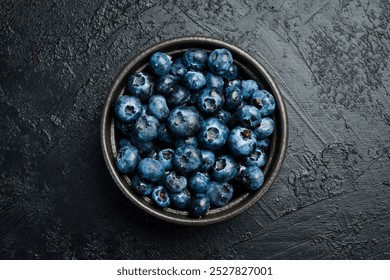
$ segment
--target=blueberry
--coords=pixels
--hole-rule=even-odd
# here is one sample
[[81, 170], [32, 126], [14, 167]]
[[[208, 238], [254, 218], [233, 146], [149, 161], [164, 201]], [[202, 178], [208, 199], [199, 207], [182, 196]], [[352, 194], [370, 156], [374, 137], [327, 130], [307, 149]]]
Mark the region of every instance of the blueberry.
[[162, 208], [169, 206], [170, 202], [170, 200], [168, 192], [165, 188], [161, 186], [158, 186], [153, 189], [151, 197], [156, 206], [158, 206]]
[[139, 175], [134, 175], [131, 180], [131, 185], [132, 189], [140, 195], [145, 196], [149, 195], [153, 190], [154, 187], [153, 184], [147, 181], [142, 179]]
[[228, 125], [232, 117], [231, 113], [228, 113], [230, 112], [223, 110], [219, 110], [221, 111], [218, 111], [216, 115], [213, 116], [219, 119], [219, 120], [226, 125]]
[[130, 123], [130, 122], [134, 122], [141, 116], [142, 108], [141, 102], [138, 98], [133, 96], [123, 95], [117, 101], [115, 105], [114, 110], [116, 116], [120, 121]]
[[198, 145], [198, 141], [196, 137], [194, 136], [183, 139], [179, 139], [175, 140], [174, 144], [176, 148], [177, 148], [184, 145], [191, 145], [197, 147]]
[[246, 101], [250, 99], [253, 93], [258, 90], [258, 85], [256, 81], [252, 80], [243, 80], [241, 83], [241, 87], [243, 99], [244, 100]]
[[215, 180], [221, 182], [225, 182], [229, 181], [234, 178], [238, 170], [237, 164], [236, 163], [233, 159], [233, 158], [227, 155], [224, 155], [217, 158], [213, 167], [212, 171], [212, 175]]
[[244, 164], [240, 163], [237, 166], [237, 172], [235, 178], [234, 176], [234, 181], [238, 182], [242, 184], [243, 177], [244, 175], [244, 171], [245, 171], [247, 167]]
[[202, 171], [206, 171], [213, 167], [215, 162], [215, 154], [212, 152], [208, 150], [201, 150], [202, 160], [201, 172]]
[[155, 75], [161, 76], [169, 73], [172, 63], [171, 57], [166, 54], [167, 53], [160, 52], [156, 52], [150, 57], [149, 64], [152, 71]]
[[115, 125], [122, 134], [127, 137], [131, 137], [134, 127], [134, 123], [124, 123], [117, 120], [116, 119]]
[[233, 129], [232, 128], [230, 135], [228, 139], [228, 145], [233, 155], [238, 156], [246, 156], [250, 154], [254, 151], [256, 144], [256, 139], [253, 131], [250, 130], [246, 128], [241, 127], [237, 127]]
[[254, 165], [260, 168], [262, 168], [266, 163], [267, 157], [265, 151], [262, 149], [257, 147], [250, 155], [246, 157], [244, 162], [246, 166], [249, 166]]
[[223, 75], [224, 78], [230, 81], [231, 80], [233, 80], [237, 78], [238, 76], [238, 69], [236, 65], [234, 64], [232, 64], [229, 68]]
[[183, 63], [183, 61], [175, 60], [171, 67], [171, 69], [170, 71], [173, 76], [180, 78], [185, 77], [183, 76], [187, 73], [187, 69], [186, 67]]
[[242, 100], [242, 96], [240, 88], [236, 86], [229, 86], [224, 90], [225, 98], [225, 109], [230, 111], [236, 109], [241, 104]]
[[138, 173], [141, 177], [142, 178], [153, 182], [157, 182], [158, 181], [163, 177], [164, 173], [164, 168], [161, 163], [157, 160], [149, 158], [144, 158], [139, 162], [138, 167]]
[[136, 167], [140, 160], [140, 154], [137, 148], [133, 146], [129, 145], [126, 145], [119, 149], [115, 159], [115, 162], [117, 169], [120, 173], [127, 174], [135, 170]]
[[207, 195], [205, 194], [196, 194], [190, 199], [189, 210], [191, 215], [198, 218], [206, 214], [208, 211], [210, 207], [210, 201]]
[[198, 138], [200, 145], [207, 149], [215, 150], [221, 148], [226, 142], [228, 138], [229, 132], [228, 128], [219, 119], [215, 118], [209, 118], [202, 123], [198, 136]]
[[198, 49], [188, 49], [183, 55], [183, 62], [187, 69], [192, 70], [203, 70], [206, 68], [207, 64], [207, 54], [205, 51]]
[[237, 117], [241, 124], [246, 127], [252, 128], [258, 125], [261, 121], [261, 112], [255, 107], [250, 105], [246, 105], [241, 107], [237, 114]]
[[189, 178], [188, 183], [188, 188], [192, 191], [196, 193], [206, 193], [209, 187], [208, 185], [210, 181], [210, 178], [208, 174], [206, 173], [197, 172], [197, 173]]
[[208, 88], [216, 88], [221, 92], [223, 91], [224, 83], [223, 79], [221, 76], [214, 74], [210, 72], [208, 72], [205, 74], [206, 84]]
[[188, 175], [194, 173], [199, 170], [202, 164], [202, 158], [200, 150], [196, 147], [191, 145], [185, 145], [176, 149], [174, 154], [173, 161], [173, 165], [175, 169], [175, 170], [184, 175]]
[[143, 142], [138, 140], [137, 139], [136, 137], [132, 137], [131, 139], [134, 145], [138, 148], [140, 152], [148, 153], [151, 152], [154, 148], [154, 141], [147, 141]]
[[175, 151], [169, 148], [168, 148], [160, 151], [157, 155], [157, 160], [161, 163], [165, 170], [172, 170], [173, 166], [173, 162], [172, 161], [174, 152]]
[[159, 135], [158, 136], [158, 140], [166, 144], [173, 143], [174, 139], [173, 137], [168, 131], [165, 123], [162, 123], [160, 127]]
[[153, 140], [157, 138], [159, 134], [160, 125], [158, 121], [155, 117], [148, 115], [144, 115], [139, 118], [136, 122], [134, 130], [136, 138], [140, 141], [143, 142], [149, 141]]
[[254, 165], [247, 167], [245, 171], [243, 173], [243, 178], [242, 180], [243, 184], [247, 189], [252, 190], [256, 190], [258, 189], [263, 185], [264, 181], [264, 176], [262, 170], [258, 167]]
[[186, 189], [179, 193], [174, 193], [170, 194], [171, 204], [177, 208], [179, 209], [183, 209], [187, 208], [190, 202], [190, 192]]
[[257, 137], [258, 140], [266, 138], [272, 134], [274, 130], [275, 125], [273, 119], [268, 117], [266, 117], [262, 119], [259, 125], [255, 128], [254, 132], [256, 133]]
[[221, 75], [227, 73], [233, 62], [233, 58], [230, 52], [226, 49], [217, 49], [213, 51], [209, 54], [208, 61], [208, 66], [211, 71], [216, 74]]
[[164, 121], [168, 116], [170, 111], [167, 105], [167, 103], [165, 97], [161, 95], [154, 95], [149, 99], [148, 110], [149, 114], [153, 116], [160, 121]]
[[198, 90], [202, 88], [206, 85], [206, 80], [204, 76], [201, 72], [192, 71], [188, 71], [185, 75], [183, 79], [183, 81], [184, 85], [188, 87], [191, 90]]
[[191, 107], [186, 107], [182, 106], [176, 108], [172, 110], [168, 117], [167, 122], [167, 127], [171, 134], [176, 137], [183, 138], [187, 138], [196, 134], [200, 127], [201, 119], [199, 114], [197, 110]]
[[[158, 160], [157, 157], [159, 152], [160, 152], [159, 148], [156, 148], [152, 149], [149, 153], [148, 151], [145, 155], [144, 153], [144, 158], [149, 158], [153, 159]], [[165, 170], [165, 167], [164, 168]]]
[[269, 116], [274, 112], [275, 108], [275, 100], [271, 93], [265, 90], [258, 90], [253, 93], [253, 94], [250, 100], [251, 104], [256, 107], [260, 110], [262, 116], [265, 117]]
[[152, 78], [147, 74], [143, 72], [138, 72], [133, 75], [130, 76], [127, 82], [127, 88], [128, 92], [138, 98], [142, 101], [146, 101], [149, 99], [153, 92], [154, 84]]
[[265, 139], [258, 140], [256, 144], [256, 147], [264, 150], [265, 152], [268, 148], [270, 143], [270, 139], [268, 138], [263, 138]]
[[233, 80], [230, 80], [227, 84], [227, 86], [236, 86], [240, 88], [241, 90], [241, 85], [242, 81], [237, 79]]
[[177, 193], [181, 192], [186, 188], [187, 184], [187, 180], [185, 176], [180, 175], [175, 172], [177, 171], [171, 171], [173, 172], [169, 172], [164, 179], [164, 185], [169, 191], [173, 193]]
[[209, 185], [209, 189], [207, 193], [208, 196], [210, 201], [210, 204], [213, 205], [217, 207], [221, 207], [225, 205], [232, 199], [233, 195], [233, 186], [228, 183], [223, 183], [212, 181], [211, 181]]
[[225, 102], [225, 99], [221, 92], [216, 88], [205, 88], [199, 93], [197, 102], [199, 110], [204, 113], [207, 114], [211, 114], [215, 113], [220, 110], [223, 106]]
[[119, 141], [119, 147], [122, 148], [122, 147], [127, 145], [131, 145], [132, 143], [131, 139], [127, 138], [121, 138]]
[[166, 95], [171, 94], [174, 90], [177, 84], [177, 78], [171, 75], [167, 74], [160, 77], [156, 84], [156, 89], [157, 93], [164, 95]]
[[176, 86], [173, 92], [168, 95], [167, 97], [167, 101], [170, 108], [174, 108], [179, 106], [184, 105], [190, 100], [190, 93], [188, 89], [184, 87], [180, 86]]

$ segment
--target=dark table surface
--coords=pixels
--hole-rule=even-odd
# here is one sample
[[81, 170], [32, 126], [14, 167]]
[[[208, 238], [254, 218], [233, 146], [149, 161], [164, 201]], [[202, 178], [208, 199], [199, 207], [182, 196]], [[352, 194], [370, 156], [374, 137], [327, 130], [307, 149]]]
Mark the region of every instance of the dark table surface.
[[[0, 184], [0, 259], [9, 259], [313, 259], [390, 259], [390, 30], [390, 2], [361, 0], [302, 1], [297, 0], [265, 1], [127, 1], [123, 0], [91, 1], [4, 1], [0, 1]], [[147, 215], [130, 203], [115, 185], [106, 168], [100, 148], [99, 125], [103, 102], [112, 81], [123, 65], [139, 52], [157, 42], [180, 35], [205, 35], [231, 42], [247, 51], [265, 65], [275, 78], [284, 94], [289, 116], [289, 147], [284, 166], [276, 182], [261, 200], [246, 212], [228, 221], [211, 226], [194, 228], [171, 225]]]

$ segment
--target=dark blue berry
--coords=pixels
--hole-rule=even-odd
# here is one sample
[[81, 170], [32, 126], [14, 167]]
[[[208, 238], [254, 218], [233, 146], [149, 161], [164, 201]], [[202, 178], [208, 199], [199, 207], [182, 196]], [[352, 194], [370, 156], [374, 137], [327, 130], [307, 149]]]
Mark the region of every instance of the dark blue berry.
[[149, 99], [153, 92], [154, 84], [152, 78], [147, 74], [143, 72], [138, 72], [133, 75], [130, 76], [127, 82], [127, 88], [128, 92], [138, 98], [142, 101], [146, 101]]
[[262, 149], [266, 151], [268, 148], [270, 143], [270, 139], [268, 138], [263, 138], [265, 139], [258, 140], [256, 144], [256, 147]]
[[157, 160], [149, 158], [144, 158], [139, 162], [138, 167], [138, 173], [142, 178], [153, 182], [157, 182], [158, 181], [163, 177], [164, 173], [164, 168], [161, 163]]
[[233, 58], [230, 52], [226, 49], [217, 49], [213, 51], [209, 54], [208, 61], [208, 66], [211, 71], [216, 74], [221, 75], [226, 74], [233, 63]]
[[237, 117], [239, 121], [243, 126], [247, 127], [252, 128], [258, 125], [261, 121], [261, 114], [259, 110], [255, 107], [250, 105], [245, 105], [240, 108], [237, 114]]
[[132, 145], [132, 143], [131, 139], [127, 138], [121, 138], [119, 141], [119, 147], [122, 148], [124, 146], [128, 145]]
[[134, 131], [137, 139], [142, 142], [145, 142], [153, 140], [157, 138], [159, 134], [160, 125], [158, 121], [155, 117], [148, 115], [142, 115], [137, 121], [135, 125]]
[[236, 86], [229, 86], [231, 87], [227, 87], [224, 92], [225, 96], [225, 109], [230, 111], [235, 109], [240, 106], [241, 103], [243, 99], [242, 100], [242, 96], [240, 88]]
[[202, 162], [201, 171], [206, 171], [213, 167], [215, 162], [215, 155], [212, 151], [208, 150], [201, 150], [202, 158]]
[[179, 193], [172, 193], [170, 194], [171, 204], [177, 208], [180, 209], [184, 209], [188, 207], [190, 202], [190, 192], [186, 189]]
[[176, 86], [173, 92], [168, 95], [167, 98], [167, 102], [170, 108], [174, 108], [179, 106], [184, 105], [190, 100], [190, 93], [188, 89], [184, 87], [180, 86]]
[[232, 128], [230, 135], [228, 139], [228, 145], [233, 155], [238, 156], [246, 156], [253, 152], [255, 148], [256, 144], [256, 139], [253, 131], [250, 130], [246, 128], [241, 127], [237, 127], [233, 129]]
[[238, 170], [237, 164], [236, 163], [233, 159], [233, 158], [227, 155], [224, 155], [217, 158], [213, 167], [212, 171], [212, 175], [215, 180], [221, 182], [225, 182], [229, 181], [234, 178]]
[[206, 68], [207, 64], [207, 54], [205, 51], [198, 49], [188, 49], [183, 55], [183, 61], [185, 66], [190, 70], [203, 70]]
[[115, 121], [115, 125], [122, 134], [127, 137], [131, 137], [135, 124], [133, 123], [124, 123], [117, 120]]
[[114, 110], [116, 116], [120, 121], [128, 123], [133, 122], [134, 122], [141, 116], [142, 108], [141, 102], [138, 98], [133, 96], [123, 95], [117, 101], [115, 105]]
[[156, 84], [156, 89], [157, 93], [164, 95], [168, 95], [172, 93], [174, 90], [177, 84], [177, 78], [171, 75], [167, 74], [160, 77]]
[[152, 71], [155, 75], [161, 76], [169, 73], [172, 63], [171, 57], [166, 54], [167, 53], [160, 52], [156, 52], [150, 57], [149, 64]]
[[168, 117], [167, 122], [167, 127], [171, 134], [176, 137], [183, 138], [187, 138], [196, 134], [200, 127], [201, 119], [199, 114], [197, 110], [191, 107], [180, 106], [182, 107], [177, 107], [172, 110]]
[[197, 173], [189, 178], [188, 183], [188, 188], [192, 191], [196, 193], [206, 193], [209, 187], [208, 185], [210, 181], [210, 178], [208, 174], [206, 173], [197, 172]]
[[232, 117], [232, 114], [230, 112], [223, 110], [219, 110], [221, 111], [218, 111], [216, 115], [213, 115], [217, 118], [223, 123], [226, 125], [228, 125]]
[[258, 90], [258, 85], [256, 81], [252, 80], [243, 80], [241, 83], [241, 87], [243, 99], [244, 100], [246, 101], [250, 99], [253, 93]]
[[173, 172], [169, 172], [164, 179], [164, 185], [168, 190], [169, 191], [173, 193], [177, 193], [181, 192], [185, 189], [187, 185], [187, 181], [186, 177], [178, 174], [177, 173], [176, 171], [171, 171]]
[[256, 133], [257, 137], [258, 140], [266, 138], [272, 134], [274, 130], [275, 125], [273, 119], [268, 117], [266, 117], [262, 119], [259, 125], [255, 128], [254, 132]]
[[148, 110], [149, 114], [153, 116], [160, 121], [164, 121], [168, 116], [170, 111], [167, 105], [167, 103], [165, 97], [161, 95], [154, 95], [149, 99]]
[[174, 144], [176, 148], [177, 148], [184, 145], [191, 145], [196, 147], [198, 146], [198, 142], [197, 137], [193, 136], [185, 139], [179, 139], [175, 140]]
[[206, 85], [206, 80], [204, 76], [201, 72], [192, 71], [188, 71], [185, 75], [183, 79], [183, 81], [184, 85], [188, 87], [191, 90], [198, 90], [202, 88]]
[[161, 186], [158, 186], [153, 189], [151, 197], [156, 206], [163, 208], [164, 208], [170, 205], [170, 200], [168, 192], [165, 188]]
[[233, 195], [233, 188], [231, 184], [224, 182], [226, 183], [214, 182], [216, 181], [211, 181], [209, 185], [209, 188], [207, 194], [210, 200], [210, 204], [217, 207], [221, 207], [225, 205], [232, 199]]
[[255, 165], [256, 166], [260, 168], [262, 168], [266, 163], [267, 157], [265, 151], [262, 149], [257, 147], [250, 155], [245, 158], [244, 164], [247, 166]]
[[153, 184], [143, 179], [138, 175], [134, 175], [131, 180], [131, 185], [132, 189], [140, 195], [145, 196], [149, 195], [153, 190], [154, 187]]
[[258, 167], [254, 165], [247, 167], [245, 171], [243, 173], [243, 177], [242, 182], [245, 187], [250, 190], [256, 190], [262, 187], [262, 186], [264, 182], [264, 176], [262, 170]]
[[275, 100], [271, 93], [265, 90], [258, 90], [253, 93], [251, 98], [250, 101], [252, 105], [258, 108], [261, 113], [262, 116], [265, 117], [269, 116], [274, 112], [275, 108]]
[[210, 207], [210, 201], [207, 195], [205, 194], [196, 194], [190, 199], [189, 210], [191, 215], [198, 218], [205, 215], [208, 211]]
[[238, 70], [237, 66], [233, 63], [229, 68], [223, 75], [224, 78], [230, 81], [231, 80], [233, 80], [237, 78], [238, 76]]
[[223, 91], [224, 83], [223, 79], [221, 76], [214, 74], [210, 72], [207, 72], [205, 75], [206, 80], [206, 84], [208, 88], [216, 88], [221, 92]]
[[234, 79], [236, 80], [230, 80], [227, 84], [227, 86], [236, 86], [240, 88], [241, 90], [241, 85], [242, 81], [238, 79]]
[[175, 170], [184, 175], [187, 175], [192, 174], [199, 170], [202, 164], [202, 158], [200, 150], [196, 147], [191, 145], [185, 145], [176, 149], [174, 154], [173, 161], [173, 165], [175, 169]]
[[225, 102], [225, 99], [222, 93], [216, 88], [204, 88], [198, 95], [198, 102], [197, 100], [198, 107], [200, 111], [206, 114], [211, 114], [215, 113], [220, 110], [223, 106]]
[[215, 118], [209, 118], [202, 123], [198, 136], [198, 139], [201, 146], [207, 149], [215, 150], [221, 148], [226, 142], [228, 138], [229, 132], [228, 128], [219, 119]]
[[117, 169], [120, 173], [127, 174], [135, 170], [136, 167], [140, 160], [140, 155], [138, 149], [135, 147], [130, 145], [126, 145], [119, 149], [115, 159], [115, 162]]
[[162, 123], [160, 127], [159, 135], [158, 136], [158, 140], [162, 142], [163, 143], [167, 144], [175, 142], [173, 137], [168, 131], [165, 123]]
[[160, 151], [157, 155], [157, 160], [161, 163], [165, 170], [172, 170], [173, 166], [173, 161], [172, 161], [174, 152], [175, 151], [169, 148], [168, 148]]
[[186, 66], [181, 62], [183, 61], [179, 61], [175, 60], [171, 67], [171, 74], [176, 77], [180, 78], [185, 77], [183, 76], [187, 73], [187, 69]]

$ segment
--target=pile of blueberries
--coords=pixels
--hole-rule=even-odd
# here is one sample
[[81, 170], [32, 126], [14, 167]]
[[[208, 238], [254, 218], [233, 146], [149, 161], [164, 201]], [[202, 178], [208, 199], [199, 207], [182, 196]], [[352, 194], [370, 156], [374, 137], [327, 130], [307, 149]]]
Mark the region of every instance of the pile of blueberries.
[[189, 49], [183, 55], [172, 62], [172, 58], [164, 52], [155, 52], [149, 59], [149, 71], [142, 71], [135, 73], [128, 78], [125, 94], [118, 99], [115, 105], [116, 126], [123, 137], [119, 141], [119, 149], [115, 161], [117, 169], [120, 173], [129, 175], [132, 189], [141, 196], [149, 196], [156, 206], [164, 208], [169, 206], [181, 210], [186, 210], [194, 217], [204, 216], [211, 207], [222, 207], [232, 199], [234, 192], [253, 191], [261, 188], [264, 182], [263, 168], [267, 159], [266, 153], [274, 127], [274, 122], [271, 116], [275, 109], [275, 98], [264, 89], [260, 89], [257, 81], [241, 79], [231, 53], [226, 49], [216, 49], [209, 54], [202, 49]]

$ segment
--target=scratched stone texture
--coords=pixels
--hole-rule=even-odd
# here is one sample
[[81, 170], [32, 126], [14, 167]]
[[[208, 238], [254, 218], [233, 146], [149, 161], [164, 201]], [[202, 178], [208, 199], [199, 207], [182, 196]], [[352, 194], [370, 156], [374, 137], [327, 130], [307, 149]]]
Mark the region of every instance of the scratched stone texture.
[[[17, 1], [1, 0], [0, 8], [0, 259], [390, 259], [390, 2], [386, 0], [274, 1], [217, 0], [209, 1], [132, 1], [118, 0], [80, 1]], [[272, 73], [284, 94], [289, 116], [289, 142], [286, 160], [278, 179], [264, 197], [249, 210], [231, 220], [212, 226], [193, 228], [167, 224], [145, 214], [129, 202], [117, 188], [106, 169], [100, 149], [99, 124], [103, 101], [112, 81], [123, 65], [139, 52], [155, 43], [180, 35], [205, 35], [231, 42], [252, 54]]]

